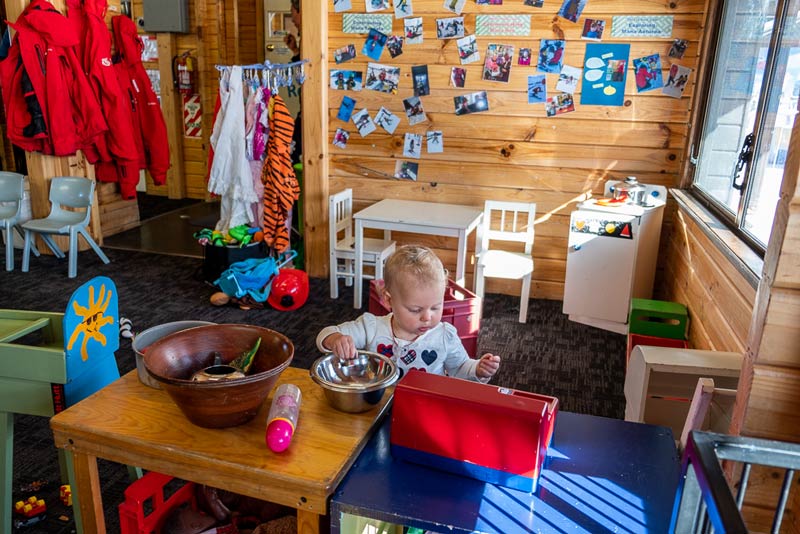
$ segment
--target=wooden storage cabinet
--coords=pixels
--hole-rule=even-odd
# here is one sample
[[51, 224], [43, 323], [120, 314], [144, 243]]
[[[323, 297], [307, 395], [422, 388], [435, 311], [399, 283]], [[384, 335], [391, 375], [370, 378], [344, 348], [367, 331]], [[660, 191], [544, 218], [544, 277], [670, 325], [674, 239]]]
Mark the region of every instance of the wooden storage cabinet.
[[625, 420], [661, 425], [672, 428], [674, 436], [679, 437], [683, 428], [698, 378], [704, 377], [713, 379], [716, 387], [732, 389], [737, 389], [742, 362], [742, 355], [737, 353], [648, 346], [636, 346], [632, 352], [625, 379], [624, 390], [626, 402]]

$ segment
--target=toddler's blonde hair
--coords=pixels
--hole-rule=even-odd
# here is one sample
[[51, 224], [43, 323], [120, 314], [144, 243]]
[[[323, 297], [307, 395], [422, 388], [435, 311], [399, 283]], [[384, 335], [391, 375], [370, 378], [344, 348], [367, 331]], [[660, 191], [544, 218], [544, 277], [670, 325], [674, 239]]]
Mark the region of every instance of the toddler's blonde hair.
[[440, 284], [443, 290], [446, 283], [447, 273], [441, 261], [430, 248], [417, 245], [404, 245], [397, 248], [394, 254], [387, 260], [384, 270], [384, 279], [385, 289], [389, 291], [397, 290], [401, 283], [400, 279], [407, 276], [409, 281], [414, 281], [421, 285], [428, 284]]

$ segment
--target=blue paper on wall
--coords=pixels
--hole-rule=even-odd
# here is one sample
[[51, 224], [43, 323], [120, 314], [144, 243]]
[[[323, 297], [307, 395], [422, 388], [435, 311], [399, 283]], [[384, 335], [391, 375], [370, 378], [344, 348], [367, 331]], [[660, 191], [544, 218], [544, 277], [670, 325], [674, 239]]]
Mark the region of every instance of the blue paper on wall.
[[581, 101], [581, 105], [593, 105], [622, 106], [624, 102], [624, 95], [630, 48], [628, 44], [587, 43], [585, 52]]
[[344, 122], [349, 122], [353, 112], [356, 102], [355, 100], [347, 96], [343, 96], [341, 104], [337, 114], [337, 119], [338, 119]]

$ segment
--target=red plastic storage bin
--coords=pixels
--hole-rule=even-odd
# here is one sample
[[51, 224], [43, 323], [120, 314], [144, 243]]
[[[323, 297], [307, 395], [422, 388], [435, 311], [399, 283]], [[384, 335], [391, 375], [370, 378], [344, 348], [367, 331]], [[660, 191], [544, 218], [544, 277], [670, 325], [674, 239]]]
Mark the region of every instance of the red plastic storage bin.
[[[481, 300], [477, 295], [458, 285], [448, 278], [445, 294], [444, 305], [442, 320], [454, 325], [469, 356], [475, 358], [477, 351], [477, 343], [482, 311]], [[383, 300], [382, 296], [383, 280], [370, 280], [369, 312], [377, 316], [387, 315], [391, 311]]]
[[665, 347], [676, 348], [688, 348], [688, 341], [679, 339], [666, 338], [639, 334], [628, 334], [626, 361], [626, 369], [630, 358], [633, 347], [639, 345]]
[[196, 503], [194, 495], [194, 483], [187, 482], [170, 496], [165, 499], [165, 488], [175, 478], [155, 472], [149, 472], [131, 485], [124, 492], [125, 501], [119, 505], [120, 527], [121, 534], [153, 534], [161, 532], [162, 524], [171, 510], [187, 502], [196, 508]]
[[395, 457], [488, 482], [526, 491], [535, 491], [552, 436], [558, 409], [558, 398], [412, 370], [397, 384], [394, 395], [390, 439], [392, 453]]

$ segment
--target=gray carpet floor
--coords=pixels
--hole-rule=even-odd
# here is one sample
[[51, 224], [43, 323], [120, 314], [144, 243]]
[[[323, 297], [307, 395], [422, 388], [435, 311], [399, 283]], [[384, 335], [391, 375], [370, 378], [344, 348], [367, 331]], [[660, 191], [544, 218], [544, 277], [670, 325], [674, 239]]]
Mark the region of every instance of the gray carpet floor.
[[[119, 295], [120, 315], [132, 320], [135, 332], [166, 322], [190, 319], [261, 325], [280, 331], [294, 341], [296, 351], [292, 366], [308, 368], [318, 354], [313, 340], [321, 327], [357, 317], [361, 312], [352, 308], [352, 290], [342, 285], [338, 301], [329, 299], [327, 280], [312, 279], [310, 297], [306, 305], [294, 312], [281, 312], [271, 309], [245, 311], [232, 306], [212, 307], [208, 299], [215, 289], [202, 279], [202, 259], [106, 249], [111, 263], [105, 266], [91, 251], [80, 253], [77, 279], [66, 278], [66, 261], [47, 256], [32, 258], [30, 273], [21, 273], [19, 252], [16, 271], [0, 273], [0, 308], [63, 312], [72, 291], [93, 276], [104, 275], [115, 280]], [[571, 322], [561, 312], [561, 302], [531, 299], [527, 325], [517, 323], [518, 299], [510, 296], [488, 295], [484, 304], [478, 352], [491, 352], [502, 356], [501, 370], [491, 383], [526, 391], [558, 396], [563, 410], [622, 419], [624, 411], [623, 387], [626, 337]], [[71, 510], [62, 506], [58, 501], [59, 473], [56, 454], [47, 418], [19, 415], [15, 419], [13, 491], [15, 499], [25, 498], [32, 494], [26, 486], [35, 481], [44, 481], [48, 484], [36, 493], [45, 499], [51, 511], [46, 522], [23, 530], [29, 533], [68, 533], [75, 529], [70, 519], [63, 523], [57, 518], [63, 514], [71, 518]], [[124, 466], [100, 461], [100, 474], [108, 532], [119, 532], [117, 509], [128, 481]], [[136, 367], [129, 340], [122, 340], [117, 356], [120, 372], [124, 373]]]

